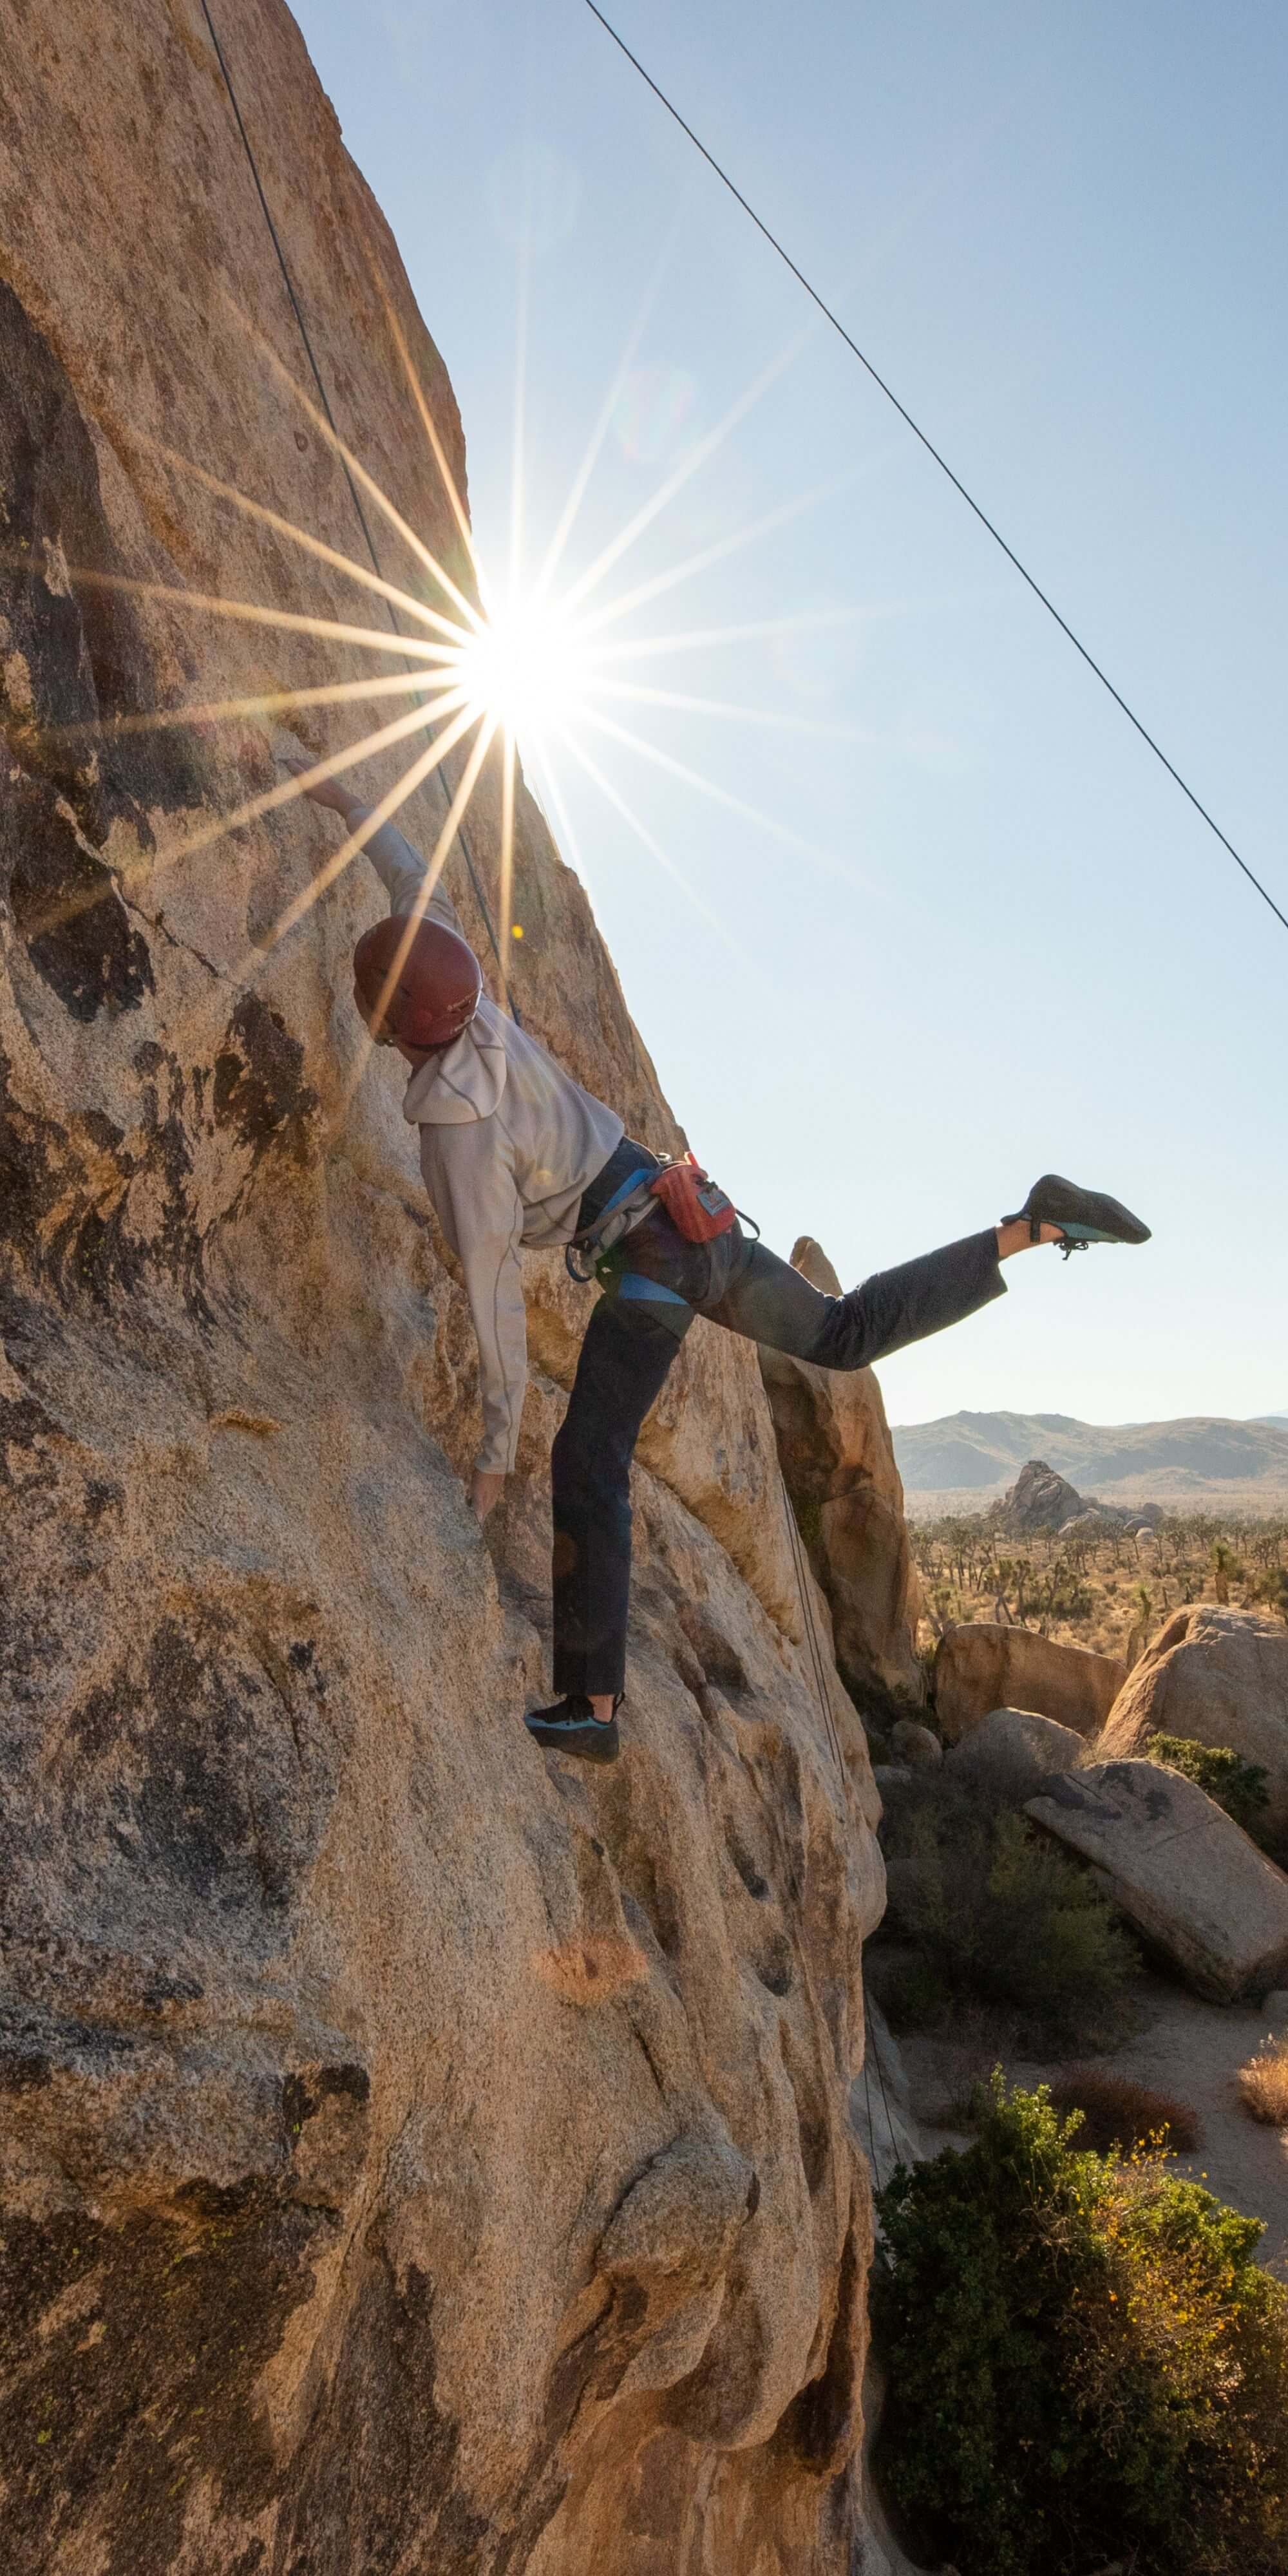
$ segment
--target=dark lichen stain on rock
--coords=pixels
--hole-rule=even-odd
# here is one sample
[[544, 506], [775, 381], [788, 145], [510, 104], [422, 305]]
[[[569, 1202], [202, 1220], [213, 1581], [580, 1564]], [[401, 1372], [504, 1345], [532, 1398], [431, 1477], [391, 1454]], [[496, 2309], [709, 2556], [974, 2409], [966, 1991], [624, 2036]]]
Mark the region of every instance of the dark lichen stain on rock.
[[0, 340], [6, 359], [0, 374], [0, 509], [5, 559], [0, 568], [0, 610], [7, 624], [6, 657], [0, 657], [0, 730], [23, 769], [68, 801], [86, 841], [100, 848], [115, 817], [127, 816], [145, 847], [152, 844], [147, 809], [177, 810], [201, 803], [207, 791], [197, 743], [181, 730], [113, 732], [112, 720], [150, 712], [157, 696], [151, 657], [130, 599], [112, 583], [133, 569], [121, 561], [105, 518], [94, 446], [70, 379], [10, 286], [0, 281]]
[[255, 2184], [227, 2190], [190, 2186], [163, 2209], [126, 2213], [116, 2224], [80, 2210], [57, 2212], [42, 2223], [10, 2214], [0, 2249], [0, 2300], [8, 2358], [25, 2366], [7, 2372], [0, 2400], [0, 2474], [10, 2499], [5, 2538], [9, 2576], [39, 2576], [92, 2528], [94, 2563], [103, 2576], [158, 2576], [178, 2561], [189, 2502], [207, 2481], [225, 2507], [248, 2516], [272, 2501], [277, 2475], [257, 2394], [258, 2376], [277, 2348], [289, 2315], [310, 2292], [315, 2259], [331, 2242], [335, 2224], [326, 2212], [295, 2205], [281, 2188]]
[[241, 1142], [257, 1155], [276, 1139], [287, 1144], [298, 1160], [305, 1158], [307, 1121], [317, 1105], [316, 1094], [302, 1083], [303, 1043], [290, 1035], [280, 1014], [252, 995], [243, 995], [232, 1014], [225, 1044], [214, 1065], [213, 1108], [216, 1125], [231, 1128]]
[[[66, 1306], [85, 1299], [106, 1312], [120, 1295], [135, 1296], [156, 1276], [169, 1276], [194, 1319], [210, 1318], [202, 1284], [205, 1244], [189, 1203], [191, 1152], [175, 1100], [182, 1097], [182, 1073], [169, 1058], [177, 1089], [163, 1108], [155, 1086], [143, 1086], [141, 1123], [128, 1136], [102, 1113], [88, 1112], [65, 1125], [33, 1112], [14, 1097], [9, 1061], [0, 1052], [0, 1197], [10, 1260], [23, 1266], [31, 1282], [50, 1285]], [[136, 1225], [136, 1207], [147, 1210], [147, 1227]]]
[[111, 1884], [132, 1920], [144, 1889], [149, 1916], [180, 1934], [209, 1917], [212, 1931], [261, 1959], [281, 1947], [296, 1889], [316, 1850], [337, 1780], [342, 1748], [314, 1676], [296, 1672], [283, 1689], [257, 1659], [254, 1645], [211, 1605], [194, 1604], [184, 1615], [164, 1615], [145, 1644], [73, 1700], [33, 1753], [59, 1812], [53, 1827], [95, 1858], [101, 1885]]
[[361, 2109], [368, 2104], [370, 2096], [370, 2078], [366, 2069], [358, 2064], [322, 2065], [311, 2077], [296, 2072], [287, 2078], [283, 2088], [282, 2113], [285, 2134], [289, 2140], [299, 2135], [307, 2121], [314, 2118], [328, 2097], [345, 2099]]
[[103, 1009], [111, 1013], [138, 1008], [155, 986], [150, 954], [142, 933], [132, 927], [110, 873], [88, 848], [67, 811], [46, 782], [19, 775], [0, 807], [0, 881], [5, 883], [15, 926], [37, 971], [76, 1021], [92, 1022]]
[[302, 2468], [294, 2479], [273, 2564], [289, 2576], [388, 2576], [410, 2562], [439, 2576], [466, 2576], [497, 2563], [488, 2542], [497, 2536], [461, 2491], [457, 2467], [459, 2429], [436, 2403], [436, 2361], [432, 2329], [433, 2285], [414, 2263], [398, 2278], [386, 2249], [372, 2237], [333, 2378], [320, 2399], [302, 2448]]

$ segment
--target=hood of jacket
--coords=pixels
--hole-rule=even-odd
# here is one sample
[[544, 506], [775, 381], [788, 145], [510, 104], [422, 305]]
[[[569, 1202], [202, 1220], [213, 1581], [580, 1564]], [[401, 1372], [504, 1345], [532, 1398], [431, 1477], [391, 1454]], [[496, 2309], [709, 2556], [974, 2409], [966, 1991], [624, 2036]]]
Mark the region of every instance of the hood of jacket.
[[442, 1055], [435, 1057], [412, 1074], [404, 1097], [403, 1114], [408, 1123], [434, 1126], [461, 1125], [487, 1118], [496, 1111], [506, 1086], [508, 1067], [501, 1026], [484, 1017], [484, 1004], [474, 1020]]

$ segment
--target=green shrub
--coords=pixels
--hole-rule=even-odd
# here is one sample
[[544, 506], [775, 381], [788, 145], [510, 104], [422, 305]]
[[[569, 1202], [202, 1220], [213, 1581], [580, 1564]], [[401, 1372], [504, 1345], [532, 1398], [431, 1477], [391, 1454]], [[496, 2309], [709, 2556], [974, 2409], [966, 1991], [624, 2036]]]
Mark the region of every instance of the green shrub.
[[1265, 1768], [1245, 1761], [1229, 1748], [1216, 1748], [1196, 1740], [1160, 1733], [1148, 1740], [1147, 1757], [1195, 1782], [1254, 1840], [1263, 1840], [1268, 1803]]
[[1141, 2156], [1123, 2166], [1076, 2148], [1077, 2118], [1061, 2123], [1045, 2091], [1008, 2093], [999, 2071], [980, 2106], [977, 2142], [911, 2171], [901, 2167], [879, 2198], [887, 2255], [874, 2280], [874, 2310], [889, 2390], [878, 2455], [882, 2473], [922, 2549], [949, 2556], [964, 2576], [1090, 2576], [1111, 2561], [1156, 2576], [1279, 2576], [1288, 2563], [1288, 2293], [1253, 2259], [1263, 2228], [1172, 2173], [1165, 2157]]
[[1036, 2045], [1093, 2045], [1122, 2027], [1126, 1986], [1139, 1964], [1135, 1947], [1092, 1878], [1077, 1863], [1042, 1841], [1023, 1818], [937, 1773], [921, 1776], [891, 1801], [883, 1836], [890, 1856], [918, 1862], [916, 1889], [901, 1896], [900, 1919], [912, 1945], [883, 1981], [882, 1990], [893, 2019], [904, 2026], [934, 2022], [951, 2005], [974, 2001], [1019, 2012]]

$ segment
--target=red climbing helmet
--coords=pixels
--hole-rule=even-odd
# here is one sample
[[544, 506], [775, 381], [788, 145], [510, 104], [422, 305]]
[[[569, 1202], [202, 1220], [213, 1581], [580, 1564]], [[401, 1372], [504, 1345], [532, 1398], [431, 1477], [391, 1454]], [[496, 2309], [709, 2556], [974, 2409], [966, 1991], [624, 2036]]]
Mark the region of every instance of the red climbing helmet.
[[374, 1032], [382, 1042], [399, 1041], [415, 1050], [429, 1050], [449, 1046], [474, 1018], [481, 997], [482, 981], [479, 963], [463, 938], [441, 923], [426, 918], [411, 928], [405, 917], [391, 916], [371, 927], [356, 944], [353, 960], [355, 988], [369, 1015], [379, 1014], [380, 1026]]

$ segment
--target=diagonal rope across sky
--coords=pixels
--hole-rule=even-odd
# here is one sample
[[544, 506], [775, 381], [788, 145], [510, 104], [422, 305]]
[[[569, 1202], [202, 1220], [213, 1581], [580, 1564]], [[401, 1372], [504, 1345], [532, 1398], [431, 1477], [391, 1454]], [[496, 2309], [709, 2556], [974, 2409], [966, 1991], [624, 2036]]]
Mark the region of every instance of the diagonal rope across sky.
[[972, 511], [1232, 859], [1287, 931], [1287, 916], [1043, 588], [802, 269], [596, 3], [585, 0], [590, 12], [759, 232]]

